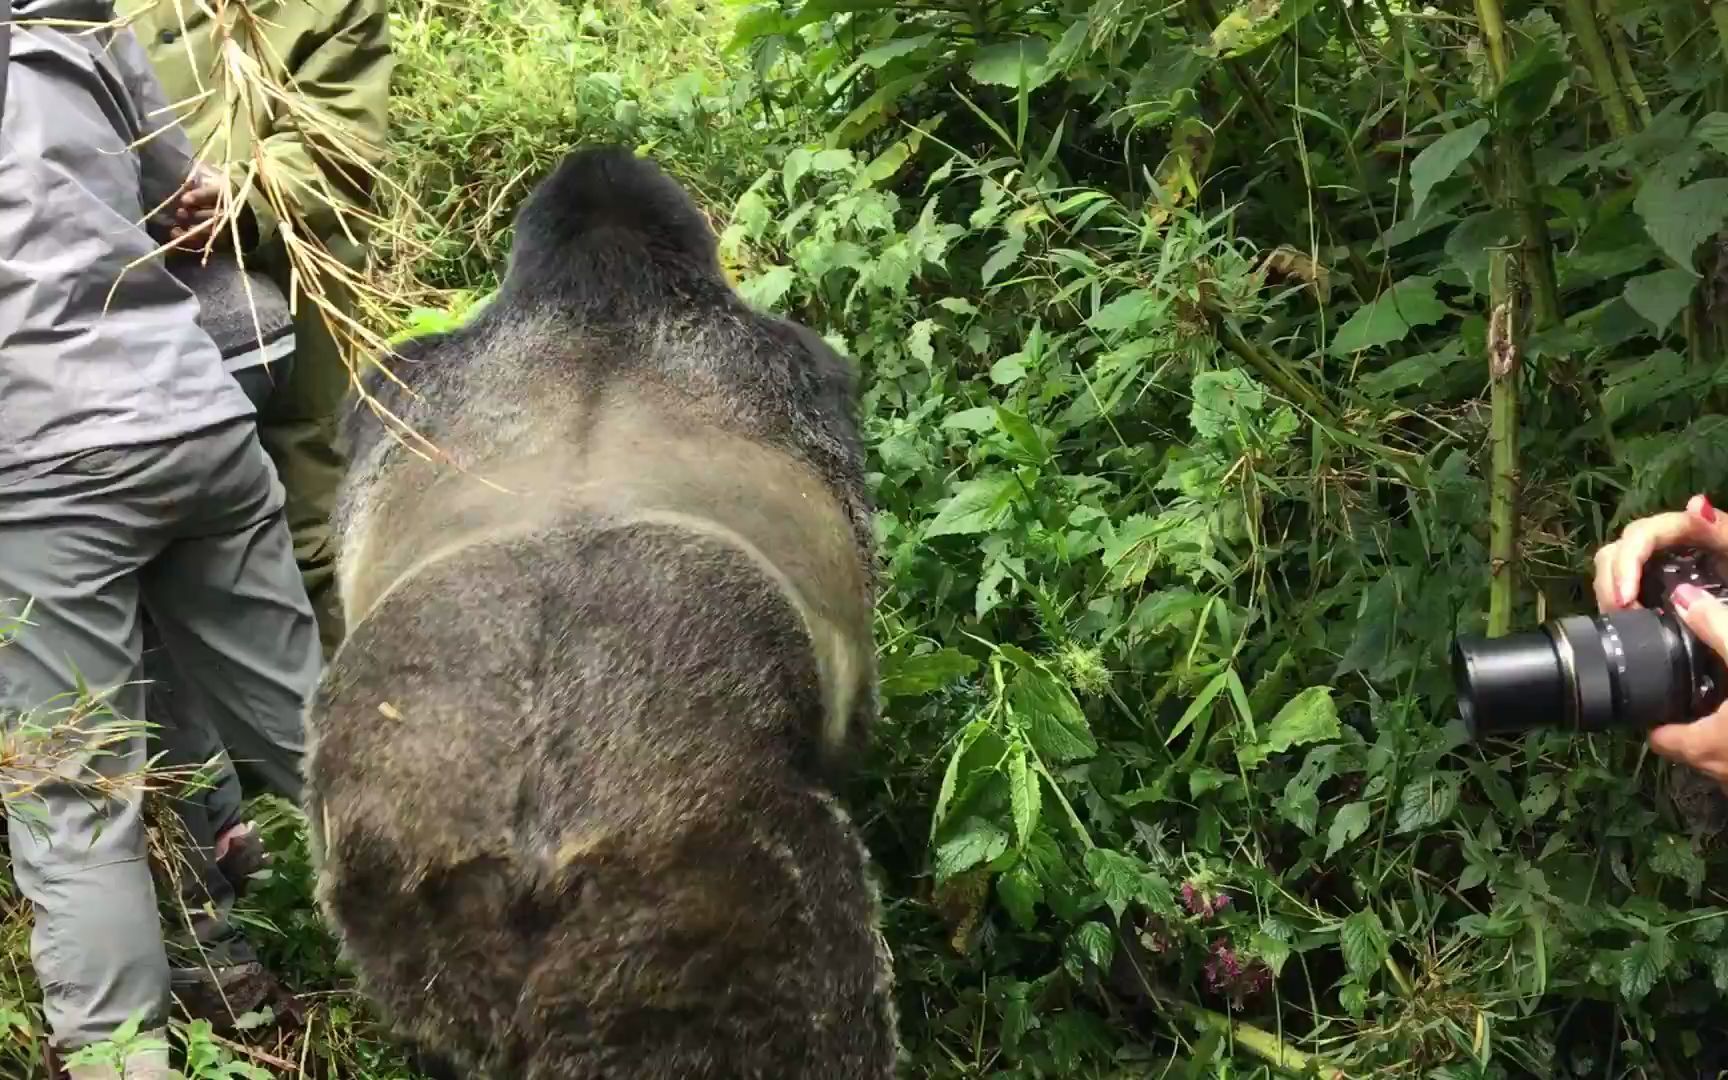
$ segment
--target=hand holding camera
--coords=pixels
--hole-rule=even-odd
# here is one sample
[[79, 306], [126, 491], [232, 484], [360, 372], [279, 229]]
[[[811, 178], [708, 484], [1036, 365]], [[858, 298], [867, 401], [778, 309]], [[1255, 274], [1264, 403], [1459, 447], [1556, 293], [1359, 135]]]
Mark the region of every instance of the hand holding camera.
[[1552, 725], [1587, 732], [1626, 728], [1648, 730], [1652, 750], [1728, 783], [1728, 580], [1728, 521], [1697, 495], [1684, 512], [1660, 514], [1634, 522], [1596, 555], [1595, 593], [1601, 614], [1569, 616], [1552, 621], [1540, 629], [1491, 640], [1463, 636], [1453, 644], [1452, 661], [1461, 715], [1473, 737], [1514, 733], [1530, 727]]

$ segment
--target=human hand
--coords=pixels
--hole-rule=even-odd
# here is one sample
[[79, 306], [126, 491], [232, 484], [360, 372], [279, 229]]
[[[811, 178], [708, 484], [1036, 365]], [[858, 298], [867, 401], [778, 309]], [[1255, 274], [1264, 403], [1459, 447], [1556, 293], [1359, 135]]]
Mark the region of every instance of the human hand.
[[1622, 532], [1619, 539], [1603, 547], [1595, 555], [1594, 591], [1600, 612], [1605, 613], [1636, 607], [1640, 580], [1645, 563], [1657, 549], [1673, 546], [1695, 546], [1728, 555], [1728, 520], [1712, 506], [1705, 495], [1695, 495], [1688, 503], [1685, 511], [1657, 514], [1631, 522]]
[[200, 162], [175, 196], [175, 224], [170, 230], [170, 245], [180, 247], [189, 247], [204, 243], [207, 238], [219, 232], [225, 219], [226, 184], [224, 174]]
[[[1661, 757], [1689, 767], [1707, 776], [1728, 790], [1728, 701], [1713, 712], [1692, 722], [1664, 725], [1652, 729], [1649, 734], [1650, 748]], [[1728, 607], [1697, 586], [1689, 583], [1678, 586], [1672, 595], [1675, 612], [1701, 643], [1723, 657], [1728, 659]]]

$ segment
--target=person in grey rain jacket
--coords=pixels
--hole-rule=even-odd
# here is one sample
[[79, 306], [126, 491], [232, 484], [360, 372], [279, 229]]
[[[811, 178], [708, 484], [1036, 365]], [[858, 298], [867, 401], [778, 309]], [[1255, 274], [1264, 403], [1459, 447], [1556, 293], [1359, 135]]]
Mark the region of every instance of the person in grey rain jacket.
[[188, 711], [209, 719], [234, 757], [251, 760], [270, 789], [298, 801], [303, 741], [300, 713], [319, 675], [320, 647], [282, 513], [283, 491], [255, 433], [251, 405], [204, 326], [198, 300], [155, 249], [175, 227], [174, 211], [196, 195], [189, 144], [172, 123], [146, 59], [130, 31], [114, 28], [108, 0], [2, 0], [13, 19], [0, 138], [0, 625], [17, 624], [0, 653], [0, 719], [9, 731], [53, 732], [18, 740], [24, 752], [1, 777], [15, 878], [36, 913], [31, 946], [54, 1048], [70, 1077], [151, 1080], [169, 1075], [165, 1040], [147, 1039], [121, 1063], [88, 1063], [75, 1051], [110, 1038], [131, 1019], [159, 1037], [166, 1019], [170, 976], [146, 856], [141, 791], [120, 781], [146, 764], [145, 735], [113, 724], [146, 720], [140, 676], [141, 612], [147, 612], [180, 676]]

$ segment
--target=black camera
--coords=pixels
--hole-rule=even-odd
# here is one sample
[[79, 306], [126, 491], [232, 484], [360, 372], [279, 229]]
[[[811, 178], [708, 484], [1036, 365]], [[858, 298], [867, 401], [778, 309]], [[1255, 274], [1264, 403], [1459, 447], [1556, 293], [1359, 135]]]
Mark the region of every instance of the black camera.
[[1697, 719], [1720, 706], [1728, 685], [1728, 668], [1710, 647], [1697, 639], [1672, 610], [1671, 597], [1678, 585], [1690, 583], [1728, 602], [1728, 579], [1718, 561], [1698, 549], [1674, 548], [1657, 551], [1645, 565], [1640, 584], [1639, 607], [1603, 615], [1574, 615], [1553, 620], [1536, 630], [1497, 638], [1459, 637], [1452, 646], [1452, 669], [1461, 716], [1472, 738], [1512, 734], [1537, 726], [1558, 726], [1580, 732], [1647, 728]]

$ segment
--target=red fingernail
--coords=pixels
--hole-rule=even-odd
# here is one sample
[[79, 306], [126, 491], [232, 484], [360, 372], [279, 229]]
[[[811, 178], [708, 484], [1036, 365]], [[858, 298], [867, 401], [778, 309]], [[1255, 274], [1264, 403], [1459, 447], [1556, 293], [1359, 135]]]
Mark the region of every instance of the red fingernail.
[[1716, 522], [1717, 512], [1706, 495], [1699, 495], [1700, 506], [1699, 514], [1703, 521], [1709, 524], [1713, 524]]
[[1673, 600], [1676, 606], [1683, 612], [1687, 609], [1703, 595], [1703, 591], [1697, 586], [1690, 583], [1686, 583], [1677, 587], [1673, 594]]

